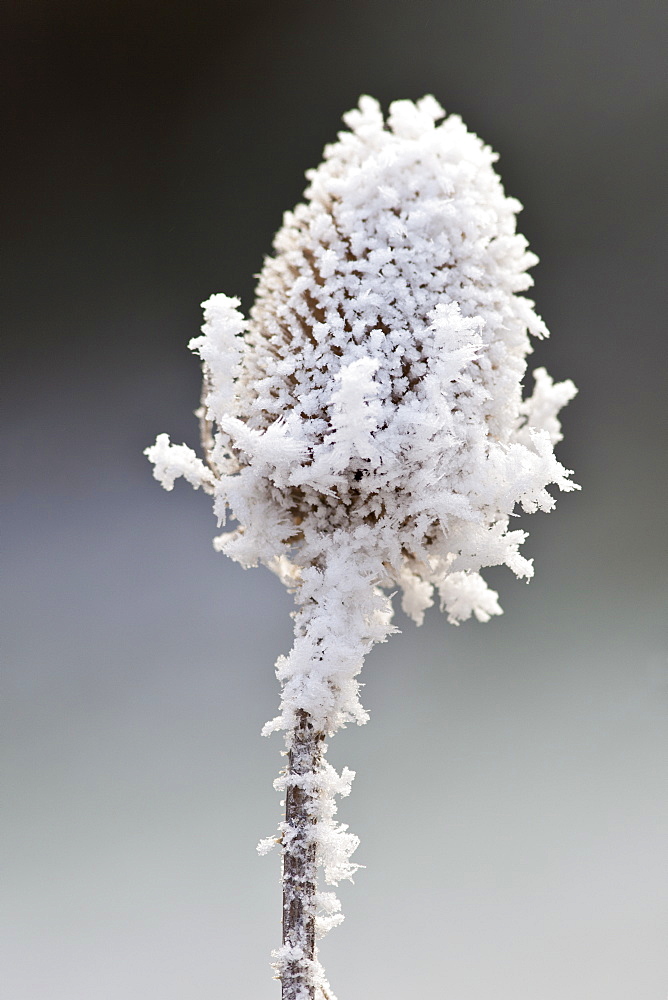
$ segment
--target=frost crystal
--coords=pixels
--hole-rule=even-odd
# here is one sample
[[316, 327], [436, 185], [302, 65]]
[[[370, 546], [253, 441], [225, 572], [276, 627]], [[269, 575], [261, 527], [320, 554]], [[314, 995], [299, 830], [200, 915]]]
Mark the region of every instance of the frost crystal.
[[[216, 547], [246, 567], [264, 563], [296, 594], [295, 644], [276, 666], [283, 690], [280, 716], [266, 728], [293, 730], [299, 712], [307, 712], [317, 730], [328, 735], [349, 721], [365, 722], [356, 679], [366, 652], [392, 632], [390, 592], [401, 588], [404, 609], [419, 625], [436, 592], [451, 623], [502, 613], [479, 571], [503, 563], [519, 576], [530, 578], [534, 568], [518, 551], [527, 533], [509, 528], [513, 513], [551, 510], [555, 502], [545, 488], [576, 489], [552, 450], [561, 437], [557, 411], [577, 392], [570, 381], [554, 384], [543, 369], [536, 370], [533, 396], [521, 398], [530, 336], [545, 337], [548, 331], [523, 293], [533, 283], [526, 270], [538, 261], [514, 226], [520, 203], [506, 196], [493, 166], [497, 156], [454, 115], [447, 117], [433, 97], [392, 103], [386, 122], [376, 101], [364, 96], [318, 168], [308, 172], [304, 203], [287, 213], [274, 242], [275, 255], [265, 261], [248, 322], [235, 299], [216, 294], [205, 305], [204, 334], [189, 345], [202, 358], [205, 376], [204, 417], [214, 429], [206, 468], [187, 448], [169, 446], [164, 434], [147, 453], [166, 489], [179, 473], [212, 493], [221, 524], [229, 511], [239, 526], [216, 539]], [[337, 834], [330, 812], [319, 848], [330, 873], [346, 878], [353, 839]], [[321, 795], [332, 795], [336, 784], [329, 773], [320, 785]], [[328, 903], [328, 920], [336, 922], [339, 910]]]

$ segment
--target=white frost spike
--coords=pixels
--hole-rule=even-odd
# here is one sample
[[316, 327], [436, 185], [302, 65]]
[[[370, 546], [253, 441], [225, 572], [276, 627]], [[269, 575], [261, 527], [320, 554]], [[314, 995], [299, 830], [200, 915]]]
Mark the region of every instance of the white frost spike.
[[197, 456], [193, 450], [185, 445], [174, 445], [167, 434], [160, 434], [156, 439], [155, 444], [144, 451], [150, 461], [154, 466], [153, 475], [167, 491], [171, 491], [177, 478], [183, 477], [196, 489], [201, 486], [208, 492], [213, 492], [214, 478], [211, 472]]
[[520, 411], [526, 422], [526, 428], [530, 437], [523, 436], [519, 431], [518, 436], [524, 443], [530, 444], [531, 428], [548, 432], [552, 446], [562, 440], [561, 425], [557, 417], [558, 412], [577, 394], [577, 389], [571, 380], [555, 383], [544, 368], [538, 368], [533, 373], [535, 384], [533, 395], [521, 404]]
[[378, 358], [362, 357], [342, 369], [335, 378], [339, 385], [332, 398], [330, 423], [333, 428], [334, 450], [337, 454], [336, 463], [340, 470], [346, 468], [351, 460], [357, 456], [370, 461], [373, 468], [380, 463], [380, 454], [373, 440], [373, 433], [378, 429], [382, 414], [382, 407], [377, 398], [379, 386], [373, 383], [373, 376], [379, 366]]
[[477, 573], [456, 572], [447, 575], [439, 586], [442, 608], [447, 611], [449, 623], [455, 624], [468, 619], [473, 615], [481, 622], [486, 622], [494, 615], [498, 615], [503, 612], [498, 603], [498, 594], [494, 591], [490, 590], [482, 577]]
[[205, 322], [202, 327], [202, 336], [191, 339], [188, 345], [203, 361], [207, 377], [208, 392], [204, 400], [209, 418], [213, 420], [217, 414], [234, 411], [235, 406], [234, 389], [235, 380], [240, 373], [239, 365], [243, 354], [243, 341], [240, 336], [248, 328], [248, 323], [238, 308], [241, 300], [218, 293], [202, 304]]
[[[532, 337], [545, 337], [548, 331], [524, 292], [533, 284], [527, 272], [538, 260], [515, 229], [519, 202], [506, 196], [494, 166], [497, 156], [454, 115], [447, 116], [433, 97], [392, 103], [386, 122], [377, 101], [365, 96], [344, 118], [349, 129], [325, 149], [323, 162], [309, 173], [304, 202], [287, 214], [260, 275], [249, 321], [240, 314], [238, 300], [216, 294], [205, 305], [205, 325], [190, 345], [204, 361], [206, 416], [216, 431], [206, 457], [215, 475], [185, 446], [173, 447], [164, 434], [147, 453], [167, 490], [180, 475], [214, 493], [214, 508], [221, 524], [228, 509], [238, 528], [215, 539], [216, 547], [245, 566], [266, 564], [296, 596], [295, 644], [276, 664], [283, 694], [280, 714], [264, 731], [285, 728], [290, 753], [310, 739], [313, 757], [303, 793], [313, 799], [315, 858], [331, 882], [350, 874], [355, 839], [333, 821], [333, 798], [343, 790], [319, 757], [322, 740], [350, 721], [365, 722], [357, 677], [367, 651], [391, 633], [391, 593], [403, 589], [403, 609], [420, 624], [436, 590], [451, 623], [501, 614], [496, 593], [488, 589], [480, 570], [502, 564], [528, 580], [534, 567], [519, 551], [527, 532], [509, 529], [513, 515], [555, 506], [548, 488], [577, 489], [552, 452], [562, 435], [557, 412], [576, 392], [570, 381], [554, 384], [543, 368], [536, 370], [534, 394], [524, 401], [521, 387]], [[287, 996], [319, 1000], [327, 986], [313, 952], [289, 939], [276, 956]], [[323, 897], [320, 931], [341, 919], [337, 906]], [[302, 986], [285, 986], [297, 965], [304, 971]], [[284, 859], [296, 828], [286, 826]]]

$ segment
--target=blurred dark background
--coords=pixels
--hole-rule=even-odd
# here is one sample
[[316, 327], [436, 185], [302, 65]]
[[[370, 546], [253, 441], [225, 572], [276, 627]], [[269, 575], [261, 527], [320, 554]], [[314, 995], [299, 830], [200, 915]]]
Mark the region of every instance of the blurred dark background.
[[560, 456], [584, 490], [560, 498], [554, 514], [526, 519], [537, 576], [528, 589], [500, 570], [490, 574], [507, 614], [490, 624], [449, 627], [435, 609], [421, 631], [398, 616], [402, 634], [369, 656], [363, 679], [372, 724], [334, 739], [332, 758], [359, 771], [341, 816], [362, 838], [357, 886], [342, 889], [347, 922], [323, 942], [323, 959], [340, 1000], [429, 996], [458, 1000], [653, 1000], [665, 996], [668, 662], [666, 627], [665, 132], [667, 15], [659, 1], [317, 0], [176, 3], [156, 0], [6, 0], [2, 8], [3, 445], [5, 469], [2, 644], [7, 878], [4, 996], [9, 1000], [181, 1000], [279, 996], [266, 962], [280, 935], [278, 858], [256, 859], [253, 846], [280, 818], [271, 780], [281, 765], [279, 738], [262, 742], [258, 730], [278, 704], [272, 661], [290, 647], [290, 600], [265, 570], [244, 572], [210, 549], [215, 527], [207, 499], [185, 487], [160, 491], [141, 452], [162, 430], [195, 446], [199, 369], [185, 346], [201, 324], [199, 303], [217, 290], [240, 295], [245, 308], [281, 214], [301, 197], [304, 169], [316, 164], [362, 92], [389, 101], [431, 93], [497, 150], [506, 190], [525, 204], [519, 225], [540, 257], [534, 296], [553, 336], [530, 359], [581, 388], [565, 415]]

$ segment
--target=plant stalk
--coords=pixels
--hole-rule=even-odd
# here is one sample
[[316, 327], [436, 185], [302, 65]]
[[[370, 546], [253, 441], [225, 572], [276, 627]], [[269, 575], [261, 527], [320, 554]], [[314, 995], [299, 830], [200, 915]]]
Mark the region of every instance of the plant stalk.
[[284, 963], [281, 976], [282, 986], [282, 1000], [315, 1000], [313, 969], [315, 954], [315, 941], [317, 870], [315, 831], [317, 820], [316, 802], [318, 793], [315, 783], [321, 760], [324, 734], [316, 731], [307, 712], [300, 709], [297, 724], [292, 732], [287, 771], [288, 777], [285, 800], [285, 822], [283, 831], [283, 945], [295, 950], [294, 955]]

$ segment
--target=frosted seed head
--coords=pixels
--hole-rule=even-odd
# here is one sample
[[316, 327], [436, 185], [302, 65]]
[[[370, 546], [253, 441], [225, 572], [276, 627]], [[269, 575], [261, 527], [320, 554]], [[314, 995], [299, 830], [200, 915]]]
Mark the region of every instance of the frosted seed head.
[[[295, 643], [276, 665], [282, 688], [281, 712], [263, 731], [293, 730], [305, 712], [314, 731], [324, 736], [351, 722], [366, 722], [356, 679], [367, 651], [393, 633], [391, 594], [401, 588], [403, 610], [420, 624], [436, 593], [451, 623], [500, 615], [497, 594], [487, 587], [480, 570], [502, 564], [529, 580], [534, 567], [519, 551], [527, 533], [509, 528], [513, 514], [553, 508], [549, 487], [577, 489], [553, 454], [561, 433], [557, 412], [577, 391], [570, 381], [554, 384], [543, 368], [536, 370], [534, 394], [523, 399], [522, 384], [531, 337], [547, 337], [547, 328], [522, 293], [532, 284], [527, 270], [538, 261], [514, 226], [520, 203], [506, 196], [494, 166], [496, 155], [429, 95], [418, 102], [394, 101], [385, 122], [378, 102], [366, 96], [344, 118], [347, 127], [325, 151], [322, 164], [308, 172], [304, 202], [286, 215], [262, 270], [249, 320], [240, 313], [238, 300], [215, 294], [205, 305], [203, 333], [189, 344], [203, 361], [204, 389], [200, 417], [207, 466], [189, 449], [161, 435], [147, 454], [166, 490], [179, 475], [214, 494], [214, 511], [222, 525], [229, 510], [237, 527], [217, 537], [214, 546], [246, 567], [265, 563], [296, 596]], [[358, 840], [335, 820], [335, 796], [348, 794], [353, 773], [345, 769], [340, 776], [326, 763], [302, 779], [317, 805], [316, 859], [330, 885], [353, 877], [358, 866], [350, 860]], [[318, 935], [342, 920], [335, 896], [318, 894]], [[330, 995], [319, 962], [308, 960], [309, 996]], [[279, 976], [305, 955], [287, 944], [274, 955]], [[262, 854], [280, 841], [268, 837], [258, 845]], [[279, 829], [284, 850], [291, 831], [283, 823]]]
[[519, 294], [532, 284], [527, 271], [537, 260], [514, 225], [520, 202], [506, 196], [494, 166], [496, 155], [429, 95], [418, 102], [394, 101], [386, 121], [376, 100], [366, 96], [343, 118], [348, 128], [324, 152], [323, 162], [309, 173], [304, 202], [287, 214], [261, 272], [249, 321], [240, 314], [238, 301], [219, 294], [207, 301], [202, 335], [190, 343], [204, 363], [206, 416], [214, 428], [209, 465], [217, 472], [213, 483], [187, 455], [158, 455], [162, 478], [168, 488], [181, 467], [190, 480], [213, 489], [219, 518], [228, 507], [241, 527], [216, 545], [245, 565], [270, 564], [293, 589], [308, 566], [324, 568], [344, 539], [354, 576], [372, 586], [404, 587], [404, 607], [419, 622], [435, 588], [449, 595], [444, 603], [452, 620], [500, 613], [477, 571], [502, 562], [525, 576], [527, 563], [518, 552], [524, 533], [508, 530], [508, 518], [517, 510], [549, 510], [554, 502], [546, 487], [575, 488], [551, 449], [561, 436], [557, 412], [576, 391], [570, 381], [555, 385], [543, 369], [537, 369], [534, 396], [523, 400], [522, 384], [531, 337], [548, 334], [531, 301]]

